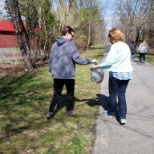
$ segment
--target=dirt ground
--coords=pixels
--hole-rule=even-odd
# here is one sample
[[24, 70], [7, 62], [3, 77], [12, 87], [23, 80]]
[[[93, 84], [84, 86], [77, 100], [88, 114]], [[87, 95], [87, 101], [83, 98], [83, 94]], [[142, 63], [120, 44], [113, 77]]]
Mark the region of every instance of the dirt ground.
[[[0, 64], [0, 76], [10, 75], [14, 75], [28, 73], [28, 72], [24, 64], [24, 63], [13, 64], [9, 63], [4, 63], [6, 64]], [[42, 66], [47, 65], [48, 62], [37, 62], [34, 67], [30, 72], [33, 73], [39, 71], [39, 68]]]
[[3, 75], [1, 76], [5, 75], [10, 74], [14, 75], [20, 73], [24, 73], [25, 72], [24, 67], [24, 65], [22, 64], [11, 64], [7, 63], [9, 64], [0, 64], [0, 75]]

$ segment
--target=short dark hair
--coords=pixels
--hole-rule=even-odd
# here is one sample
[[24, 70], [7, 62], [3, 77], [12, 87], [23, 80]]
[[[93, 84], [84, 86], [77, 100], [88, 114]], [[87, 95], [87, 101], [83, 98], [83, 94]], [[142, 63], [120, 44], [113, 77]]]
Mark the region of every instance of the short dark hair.
[[68, 33], [71, 34], [71, 32], [74, 32], [73, 28], [70, 27], [70, 26], [66, 26], [62, 28], [61, 33], [62, 36], [65, 36], [67, 32]]

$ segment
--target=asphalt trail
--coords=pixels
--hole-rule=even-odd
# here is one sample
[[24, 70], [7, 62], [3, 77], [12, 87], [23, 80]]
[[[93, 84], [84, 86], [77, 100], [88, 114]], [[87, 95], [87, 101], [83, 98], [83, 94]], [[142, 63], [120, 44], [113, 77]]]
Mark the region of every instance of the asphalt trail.
[[97, 119], [97, 128], [96, 139], [93, 154], [154, 154], [154, 66], [147, 64], [142, 64], [138, 62], [137, 58], [136, 61], [131, 63], [134, 69], [133, 74], [133, 79], [129, 83], [127, 90], [126, 96], [127, 104], [127, 120], [126, 125], [120, 125], [116, 118], [111, 118], [107, 116], [102, 114], [102, 112], [106, 106], [108, 99], [108, 72], [105, 72], [104, 80], [101, 84], [100, 108], [100, 113]]

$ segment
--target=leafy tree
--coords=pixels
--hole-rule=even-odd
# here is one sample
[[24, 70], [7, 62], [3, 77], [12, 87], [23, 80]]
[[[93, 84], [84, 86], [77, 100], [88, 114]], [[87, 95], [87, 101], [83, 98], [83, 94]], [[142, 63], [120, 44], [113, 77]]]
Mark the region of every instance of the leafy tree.
[[[6, 0], [7, 7], [10, 15], [15, 26], [17, 33], [16, 33], [19, 41], [19, 45], [25, 62], [29, 69], [33, 67], [38, 59], [44, 60], [48, 59], [49, 51], [51, 46], [54, 41], [56, 36], [60, 34], [59, 32], [64, 25], [69, 25], [76, 30], [76, 37], [75, 41], [79, 47], [84, 48], [91, 45], [92, 43], [97, 42], [98, 39], [102, 40], [102, 33], [101, 29], [103, 28], [104, 20], [102, 20], [101, 13], [99, 6], [99, 0], [25, 0], [27, 1], [19, 0]], [[32, 41], [36, 38], [38, 39], [37, 46], [33, 46]], [[35, 29], [38, 27], [41, 29], [41, 33], [35, 33]], [[17, 22], [19, 22], [20, 27], [19, 28]], [[23, 21], [27, 27], [22, 26], [24, 25]], [[24, 21], [22, 19], [24, 16]], [[21, 34], [20, 32], [21, 29]]]
[[42, 40], [41, 42], [43, 46], [44, 51], [49, 51], [49, 49], [51, 45], [52, 41], [53, 43], [54, 34], [53, 29], [55, 22], [55, 18], [53, 14], [51, 13], [50, 8], [50, 4], [48, 0], [43, 0], [42, 3], [42, 5], [40, 13], [40, 23], [42, 30], [41, 40]]
[[103, 23], [101, 21], [100, 23], [101, 15], [98, 0], [55, 0], [51, 1], [56, 5], [52, 6], [53, 9], [52, 9], [56, 19], [56, 23], [59, 23], [59, 27], [61, 27], [65, 25], [71, 25], [76, 31], [76, 40], [77, 44], [80, 44], [79, 46], [81, 47], [81, 41], [83, 44], [83, 48], [87, 47], [85, 46], [90, 46], [93, 41], [93, 44], [96, 37], [95, 36], [95, 28], [101, 28], [101, 26], [95, 26]]

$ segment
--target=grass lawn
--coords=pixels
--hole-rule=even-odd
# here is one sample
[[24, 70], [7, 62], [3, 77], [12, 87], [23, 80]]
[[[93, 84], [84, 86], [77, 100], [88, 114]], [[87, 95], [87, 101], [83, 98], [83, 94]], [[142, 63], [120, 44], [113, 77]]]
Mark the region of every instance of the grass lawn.
[[149, 64], [154, 65], [154, 53], [153, 55], [151, 54], [147, 54], [146, 57], [146, 62], [151, 63]]
[[[154, 54], [149, 53], [151, 54], [147, 53], [146, 56], [146, 57], [145, 61], [150, 64], [153, 65], [154, 65]], [[138, 61], [139, 59], [139, 54], [134, 55], [137, 57], [138, 57]]]
[[[154, 49], [153, 48], [149, 48], [147, 53], [146, 56], [145, 62], [146, 60], [146, 62], [152, 64], [150, 65], [154, 65]], [[136, 55], [139, 57], [139, 54]]]
[[[75, 104], [78, 109], [78, 113], [72, 117], [65, 117], [65, 94], [66, 90], [64, 89], [62, 97], [58, 103], [55, 118], [48, 120], [46, 118], [46, 114], [48, 110], [49, 104], [53, 92], [52, 85], [53, 87], [53, 82], [47, 66], [40, 68], [37, 73], [29, 74], [22, 74], [14, 76], [10, 75], [4, 76], [0, 76], [0, 154], [69, 154], [86, 154], [91, 153], [93, 147], [93, 143], [95, 138], [95, 122], [96, 116], [98, 112], [98, 102], [100, 91], [100, 84], [96, 84], [92, 82], [89, 75], [90, 71], [89, 69], [90, 65], [83, 66], [81, 65], [76, 65], [76, 75]], [[102, 58], [103, 52], [103, 47], [96, 47], [89, 51], [83, 53], [82, 56], [91, 59], [96, 58], [100, 62]]]

